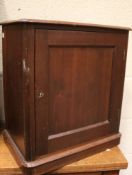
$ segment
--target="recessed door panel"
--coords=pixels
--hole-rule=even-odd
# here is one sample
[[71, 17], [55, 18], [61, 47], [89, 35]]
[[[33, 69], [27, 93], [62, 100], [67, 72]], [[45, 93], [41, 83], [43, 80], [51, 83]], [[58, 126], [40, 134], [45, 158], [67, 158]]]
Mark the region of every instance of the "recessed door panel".
[[83, 127], [108, 120], [109, 106], [110, 89], [111, 79], [112, 63], [113, 53], [113, 48], [95, 47], [74, 47], [51, 47], [49, 50], [49, 101], [50, 105], [49, 114], [49, 133], [50, 135], [59, 133]]

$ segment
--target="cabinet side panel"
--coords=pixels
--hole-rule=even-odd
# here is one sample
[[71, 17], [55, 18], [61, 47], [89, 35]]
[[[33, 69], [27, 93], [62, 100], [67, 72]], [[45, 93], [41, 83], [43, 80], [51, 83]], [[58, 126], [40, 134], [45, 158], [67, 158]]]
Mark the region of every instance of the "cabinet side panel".
[[6, 128], [9, 132], [22, 153], [25, 155], [24, 134], [24, 125], [23, 104], [23, 81], [22, 60], [22, 25], [18, 24], [15, 24], [11, 25], [7, 25], [3, 26], [4, 37], [3, 40], [3, 65], [4, 91], [4, 96], [5, 110]]

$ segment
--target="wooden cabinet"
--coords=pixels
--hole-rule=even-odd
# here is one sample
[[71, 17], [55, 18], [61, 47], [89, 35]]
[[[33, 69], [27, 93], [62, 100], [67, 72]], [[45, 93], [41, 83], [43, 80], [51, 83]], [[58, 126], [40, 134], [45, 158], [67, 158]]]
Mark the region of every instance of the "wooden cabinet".
[[4, 89], [6, 124], [4, 133], [5, 139], [10, 145], [19, 162], [24, 168], [27, 174], [39, 174], [53, 170], [66, 164], [102, 150], [118, 144], [120, 139], [119, 126], [125, 69], [128, 34], [128, 28], [111, 28], [104, 26], [89, 25], [81, 24], [57, 22], [24, 20], [25, 21], [16, 21], [3, 24], [3, 31], [4, 35], [3, 42]]

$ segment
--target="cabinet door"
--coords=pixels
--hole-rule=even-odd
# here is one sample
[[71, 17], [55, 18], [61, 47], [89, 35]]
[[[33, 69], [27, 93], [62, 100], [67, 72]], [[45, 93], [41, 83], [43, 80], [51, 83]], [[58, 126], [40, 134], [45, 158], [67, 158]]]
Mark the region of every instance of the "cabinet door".
[[35, 103], [36, 117], [35, 116], [36, 124], [36, 154], [39, 155], [56, 151], [82, 143], [118, 132], [119, 122], [119, 116], [121, 105], [125, 64], [124, 54], [126, 42], [124, 33], [110, 32], [109, 33], [103, 32], [68, 31], [60, 30], [50, 30], [36, 29], [35, 34], [35, 93], [36, 99]]

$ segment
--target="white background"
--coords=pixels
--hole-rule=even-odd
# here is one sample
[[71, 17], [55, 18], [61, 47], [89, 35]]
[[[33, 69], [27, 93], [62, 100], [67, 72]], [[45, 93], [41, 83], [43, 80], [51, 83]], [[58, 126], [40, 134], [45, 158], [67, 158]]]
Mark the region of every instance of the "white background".
[[[0, 21], [5, 20], [10, 20], [24, 18], [41, 19], [71, 21], [83, 22], [100, 24], [109, 25], [132, 27], [132, 0], [74, 0], [24, 0], [20, 1], [16, 0], [0, 0]], [[127, 61], [126, 74], [124, 92], [121, 121], [120, 130], [122, 134], [122, 137], [120, 146], [122, 150], [127, 158], [129, 162], [129, 169], [121, 171], [120, 175], [132, 175], [132, 34], [130, 31], [128, 50]], [[1, 37], [0, 39], [0, 71], [2, 71], [2, 65], [1, 61], [2, 56], [1, 51]], [[0, 31], [1, 34], [1, 28]]]

